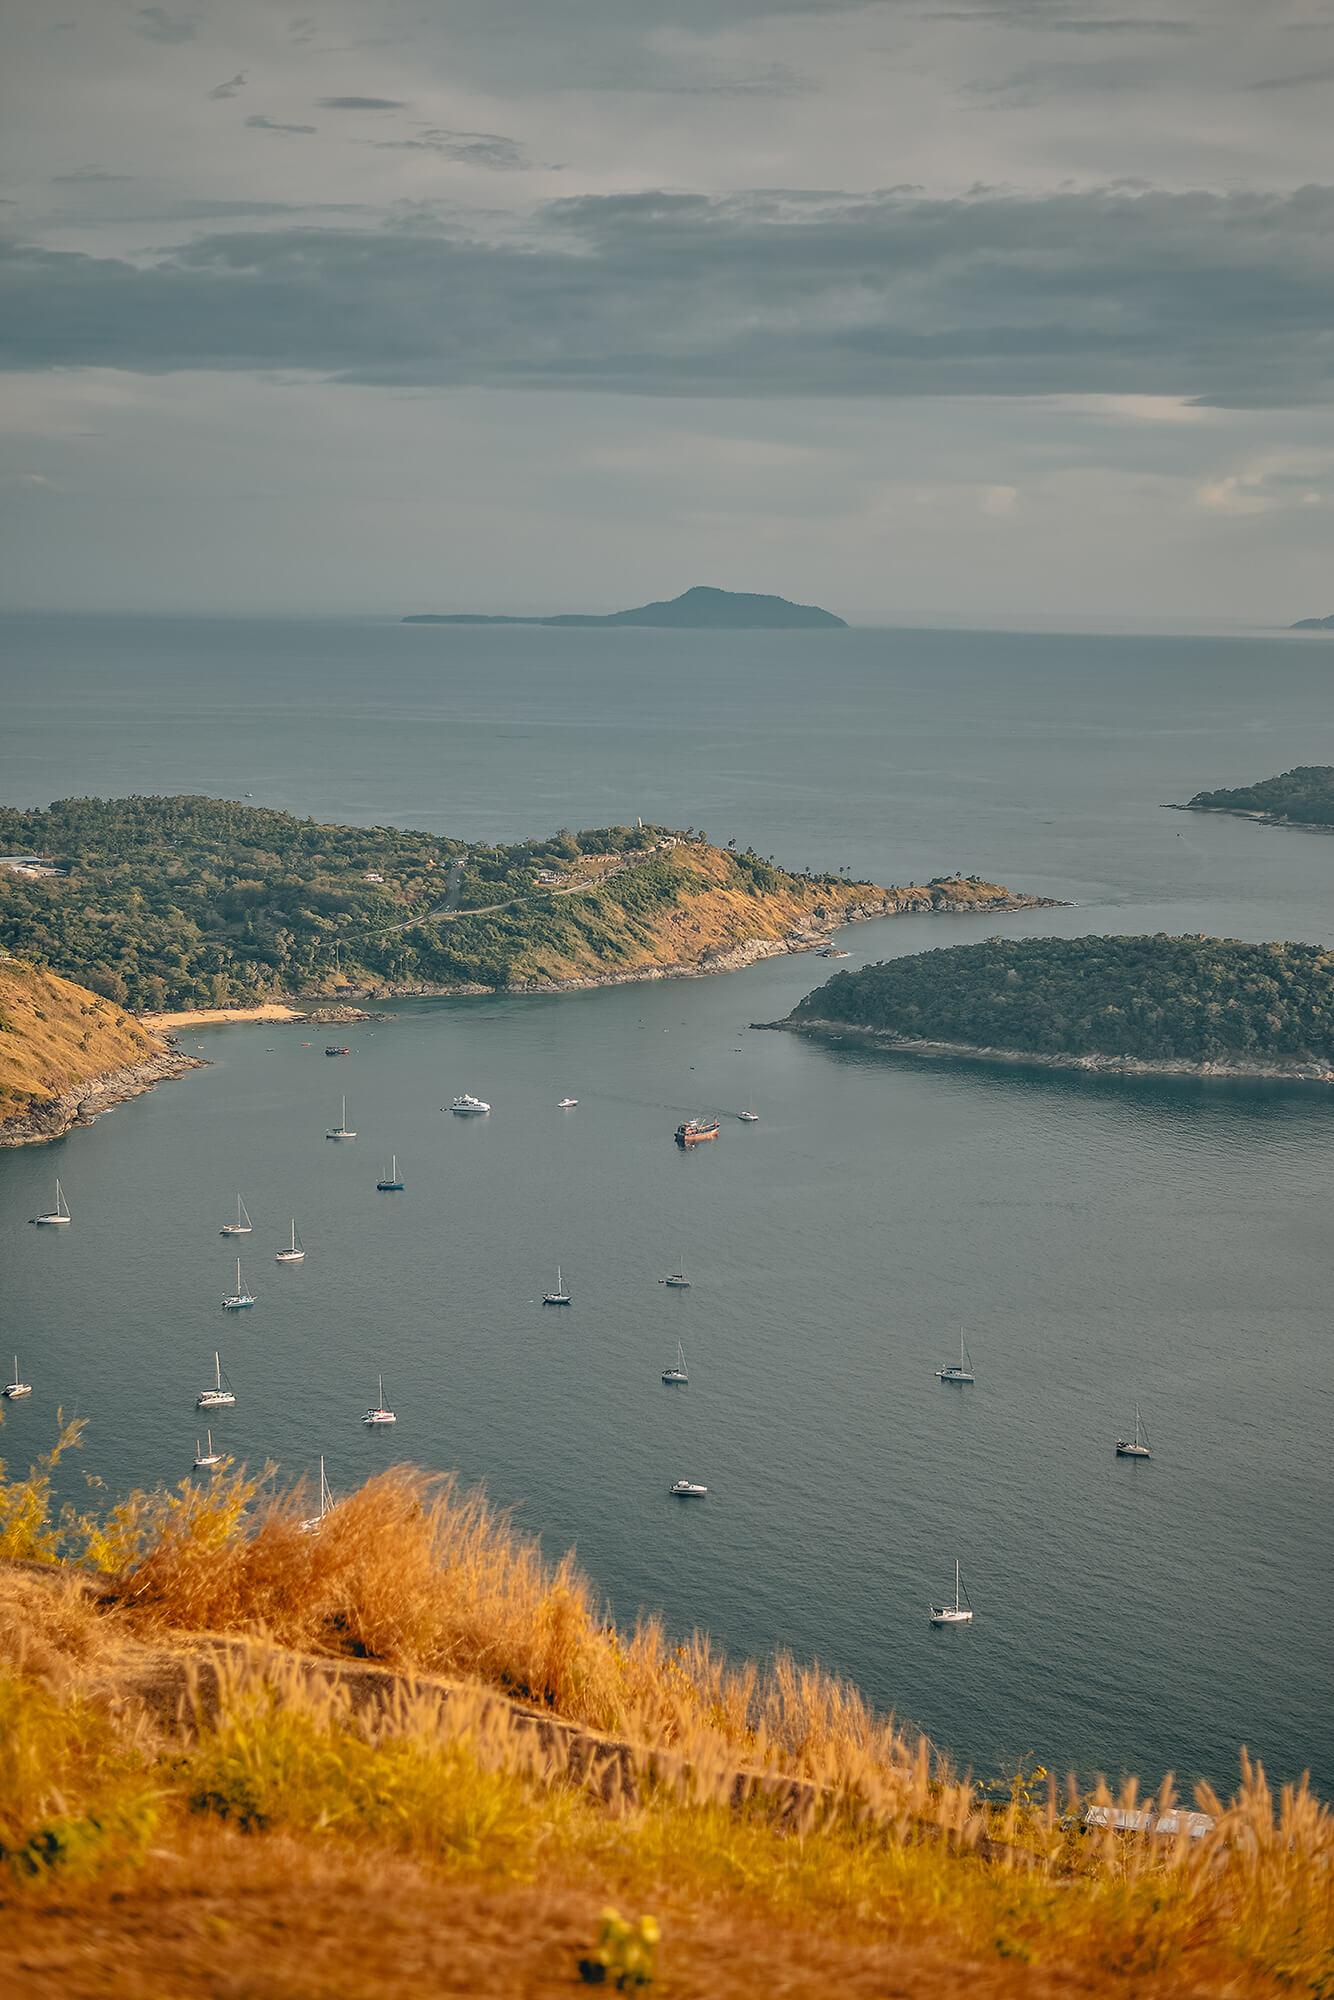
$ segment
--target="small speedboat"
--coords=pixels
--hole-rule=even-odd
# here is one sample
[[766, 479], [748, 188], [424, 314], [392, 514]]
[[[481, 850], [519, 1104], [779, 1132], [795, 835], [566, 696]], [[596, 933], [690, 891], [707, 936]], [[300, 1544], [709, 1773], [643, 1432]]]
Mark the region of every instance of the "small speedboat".
[[455, 1115], [468, 1116], [489, 1114], [491, 1107], [489, 1103], [465, 1092], [452, 1101], [451, 1110]]
[[707, 1494], [708, 1490], [706, 1485], [685, 1479], [678, 1479], [669, 1487], [669, 1492], [672, 1496], [681, 1497], [699, 1497]]
[[576, 1107], [579, 1101], [577, 1098], [567, 1096], [558, 1101], [558, 1108], [572, 1108]]

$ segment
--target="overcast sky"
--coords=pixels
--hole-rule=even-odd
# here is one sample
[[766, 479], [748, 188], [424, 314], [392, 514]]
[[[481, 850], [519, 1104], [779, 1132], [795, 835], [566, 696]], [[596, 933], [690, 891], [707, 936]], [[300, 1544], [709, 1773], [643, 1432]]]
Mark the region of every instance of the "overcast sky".
[[617, 607], [705, 582], [821, 602], [859, 621], [910, 619], [1266, 623], [1334, 610], [1334, 0], [977, 0], [323, 0], [288, 7], [269, 0], [6, 0], [0, 111], [0, 589], [9, 606], [232, 611], [552, 610]]

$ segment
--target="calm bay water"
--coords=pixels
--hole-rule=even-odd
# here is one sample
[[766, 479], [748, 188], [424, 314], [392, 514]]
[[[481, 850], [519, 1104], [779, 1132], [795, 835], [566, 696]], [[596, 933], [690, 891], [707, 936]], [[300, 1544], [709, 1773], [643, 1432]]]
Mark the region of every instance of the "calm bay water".
[[[329, 1063], [320, 1033], [258, 1027], [193, 1034], [213, 1065], [47, 1147], [0, 1153], [4, 1328], [36, 1393], [7, 1411], [2, 1451], [15, 1464], [47, 1442], [57, 1402], [92, 1419], [83, 1464], [115, 1490], [184, 1473], [197, 1434], [193, 1401], [218, 1344], [241, 1400], [213, 1426], [231, 1451], [294, 1473], [324, 1455], [336, 1490], [401, 1457], [480, 1480], [556, 1553], [571, 1544], [621, 1617], [660, 1606], [674, 1629], [705, 1625], [730, 1652], [817, 1655], [984, 1773], [1031, 1751], [1050, 1764], [1231, 1781], [1242, 1741], [1285, 1778], [1307, 1767], [1332, 1791], [1328, 1149], [1334, 1105], [1302, 1088], [1125, 1081], [927, 1066], [756, 1033], [828, 970], [801, 957], [718, 978], [537, 999], [401, 1002]], [[355, 623], [5, 620], [0, 799], [27, 804], [78, 793], [210, 791], [332, 820], [408, 824], [488, 839], [642, 815], [748, 841], [783, 860], [899, 882], [958, 867], [1069, 899], [1075, 907], [1001, 919], [899, 919], [847, 932], [853, 963], [1006, 931], [1198, 930], [1257, 938], [1334, 936], [1334, 843], [1160, 811], [1161, 802], [1331, 756], [1330, 653], [1321, 643], [874, 632], [771, 636], [454, 630]], [[217, 1232], [241, 1187], [257, 1226], [243, 1253], [256, 1309], [225, 1316], [233, 1254]], [[682, 1114], [754, 1104], [762, 1119], [684, 1157], [670, 1139]], [[960, 1555], [978, 1618], [968, 1631], [933, 1633], [924, 1615]], [[63, 1233], [26, 1228], [60, 1173], [76, 1219]], [[1141, 1466], [1110, 1453], [1139, 1401], [1156, 1454]], [[979, 1378], [968, 1391], [935, 1382], [964, 1324]], [[358, 1423], [382, 1369], [398, 1428], [374, 1435]], [[271, 1261], [293, 1211], [310, 1254], [297, 1271]], [[493, 1101], [492, 1117], [464, 1123], [440, 1109], [465, 1088]], [[681, 1508], [665, 1491], [681, 1472], [709, 1482], [707, 1501]], [[539, 1305], [560, 1261], [576, 1303], [560, 1314]], [[691, 1367], [687, 1391], [659, 1386], [679, 1336]], [[408, 1184], [400, 1197], [373, 1190], [392, 1149]], [[345, 1088], [355, 1144], [326, 1142]], [[694, 1284], [680, 1294], [657, 1283], [681, 1255]]]

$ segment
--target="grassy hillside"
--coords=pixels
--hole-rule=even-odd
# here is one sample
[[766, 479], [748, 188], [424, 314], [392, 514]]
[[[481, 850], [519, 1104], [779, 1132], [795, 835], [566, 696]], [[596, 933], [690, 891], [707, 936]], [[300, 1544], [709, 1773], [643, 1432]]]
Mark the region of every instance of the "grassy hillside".
[[[270, 1495], [231, 1472], [170, 1494], [132, 1496], [104, 1522], [50, 1521], [49, 1464], [0, 1488], [0, 1555], [37, 1564], [0, 1573], [0, 1985], [13, 1994], [223, 1993], [275, 2000], [453, 1993], [567, 1994], [600, 1965], [674, 1996], [920, 1992], [1144, 1994], [1328, 1995], [1334, 1970], [1334, 1822], [1304, 1786], [1276, 1797], [1249, 1763], [1231, 1804], [1202, 1788], [1196, 1802], [1215, 1823], [1201, 1840], [1090, 1827], [1088, 1806], [1110, 1806], [1029, 1767], [989, 1798], [829, 1676], [785, 1662], [729, 1670], [702, 1637], [673, 1646], [652, 1622], [617, 1632], [569, 1559], [553, 1568], [477, 1500], [400, 1467], [337, 1503], [315, 1535], [301, 1533], [311, 1495]], [[101, 1592], [53, 1562], [60, 1545], [105, 1572]], [[1170, 1806], [1170, 1780], [1153, 1800], [1123, 1790], [1122, 1808]]]
[[1334, 826], [1334, 766], [1301, 767], [1246, 787], [1199, 792], [1188, 803], [1190, 809], [1222, 811], [1243, 814], [1261, 814], [1301, 825]]
[[283, 813], [201, 798], [60, 801], [44, 812], [0, 809], [0, 849], [41, 853], [65, 873], [30, 879], [0, 870], [0, 947], [38, 957], [120, 1004], [151, 1012], [325, 993], [341, 984], [375, 987], [515, 986], [571, 978], [606, 977], [676, 963], [696, 964], [749, 939], [778, 940], [796, 923], [830, 923], [861, 899], [891, 896], [896, 907], [933, 908], [949, 903], [1013, 905], [1005, 890], [972, 880], [885, 892], [832, 875], [793, 874], [754, 854], [709, 846], [695, 831], [610, 827], [495, 848], [392, 829], [319, 826]]
[[1044, 1054], [1100, 1054], [1158, 1060], [1214, 1061], [1229, 1057], [1334, 1061], [1334, 954], [1314, 945], [1252, 944], [1202, 937], [1152, 937], [994, 940], [907, 957], [837, 975], [803, 999], [789, 1018], [792, 1022], [833, 1021], [912, 1037]]
[[17, 960], [0, 961], [0, 1122], [89, 1079], [142, 1062], [164, 1046], [110, 1001], [51, 972]]

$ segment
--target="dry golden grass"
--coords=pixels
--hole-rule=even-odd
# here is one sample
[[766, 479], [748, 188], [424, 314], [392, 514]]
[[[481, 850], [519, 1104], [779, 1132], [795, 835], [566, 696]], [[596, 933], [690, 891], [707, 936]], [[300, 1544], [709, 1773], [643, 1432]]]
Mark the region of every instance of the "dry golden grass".
[[112, 1002], [57, 975], [16, 960], [0, 964], [0, 1120], [24, 1111], [32, 1101], [54, 1097], [79, 1083], [146, 1060], [165, 1047]]
[[[102, 1561], [108, 1597], [51, 1566], [0, 1573], [0, 1984], [7, 1992], [196, 1992], [279, 1996], [568, 1990], [608, 1902], [663, 1923], [662, 1990], [678, 1995], [956, 1990], [1334, 1996], [1334, 1820], [1304, 1785], [1275, 1795], [1245, 1758], [1235, 1798], [1198, 1801], [1217, 1823], [1203, 1840], [1088, 1832], [1083, 1799], [1019, 1781], [1004, 1806], [989, 1805], [855, 1693], [813, 1668], [729, 1669], [701, 1639], [670, 1647], [655, 1623], [620, 1635], [570, 1561], [548, 1566], [479, 1496], [402, 1468], [382, 1476], [335, 1507], [316, 1536], [300, 1528], [311, 1502], [298, 1491], [257, 1503], [241, 1475], [134, 1498], [101, 1523], [66, 1521], [65, 1535]], [[352, 1669], [352, 1661], [447, 1677], [435, 1684]], [[587, 1739], [573, 1756], [568, 1724], [581, 1721], [620, 1740]], [[149, 1700], [156, 1675], [187, 1697]], [[624, 1780], [608, 1788], [598, 1741]], [[264, 1634], [246, 1647], [205, 1634]]]

